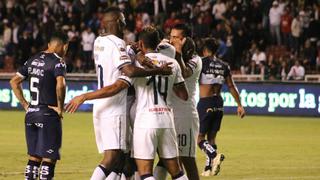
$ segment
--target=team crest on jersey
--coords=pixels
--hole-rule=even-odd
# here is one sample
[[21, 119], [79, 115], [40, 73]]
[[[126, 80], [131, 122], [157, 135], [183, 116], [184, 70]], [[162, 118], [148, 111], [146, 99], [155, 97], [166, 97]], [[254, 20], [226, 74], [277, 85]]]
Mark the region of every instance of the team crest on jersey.
[[151, 62], [155, 65], [160, 65], [160, 62], [156, 59], [151, 59]]

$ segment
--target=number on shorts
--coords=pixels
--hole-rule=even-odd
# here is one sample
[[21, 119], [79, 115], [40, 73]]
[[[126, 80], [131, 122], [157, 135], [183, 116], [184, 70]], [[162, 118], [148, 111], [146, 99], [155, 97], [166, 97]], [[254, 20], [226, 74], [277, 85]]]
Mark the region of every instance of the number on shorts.
[[178, 134], [178, 145], [181, 146], [186, 146], [187, 142], [187, 135], [185, 134]]
[[32, 97], [31, 95], [31, 105], [38, 105], [39, 103], [39, 92], [38, 88], [39, 82], [39, 78], [35, 77], [31, 77], [30, 80], [30, 91], [33, 93], [35, 93], [35, 100], [33, 95]]
[[168, 85], [168, 77], [157, 76], [153, 76], [148, 80], [147, 85], [153, 84], [154, 96], [154, 104], [158, 104], [158, 93], [162, 97], [165, 102], [166, 102], [167, 97]]

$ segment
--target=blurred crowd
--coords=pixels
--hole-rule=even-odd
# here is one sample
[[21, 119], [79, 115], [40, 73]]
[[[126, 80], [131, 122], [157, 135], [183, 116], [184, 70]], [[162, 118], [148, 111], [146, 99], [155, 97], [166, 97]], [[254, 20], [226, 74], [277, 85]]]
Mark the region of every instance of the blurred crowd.
[[171, 27], [179, 23], [188, 24], [192, 30], [192, 35], [200, 55], [203, 40], [208, 37], [216, 37], [220, 43], [217, 56], [228, 62], [234, 72], [245, 74], [260, 74], [271, 80], [303, 79], [305, 74], [320, 73], [320, 0], [191, 0], [73, 0], [0, 0], [0, 71], [13, 71], [20, 66], [33, 54], [46, 48], [46, 42], [54, 30], [62, 30], [68, 34], [70, 42], [66, 59], [68, 72], [94, 72], [94, 66], [92, 50], [94, 39], [100, 34], [100, 22], [104, 10], [110, 6], [117, 6], [125, 12], [127, 26], [124, 35], [125, 42], [134, 42], [142, 28], [149, 25], [153, 25], [161, 31], [164, 38], [168, 36]]

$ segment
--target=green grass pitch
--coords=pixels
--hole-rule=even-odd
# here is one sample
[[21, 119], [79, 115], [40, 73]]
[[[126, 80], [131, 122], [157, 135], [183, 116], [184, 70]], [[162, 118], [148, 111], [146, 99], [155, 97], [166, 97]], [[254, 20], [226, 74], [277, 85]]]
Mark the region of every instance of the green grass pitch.
[[[248, 116], [242, 120], [235, 116], [226, 115], [224, 118], [221, 131], [218, 138], [219, 151], [224, 153], [226, 158], [222, 165], [221, 171], [218, 176], [200, 179], [234, 180], [238, 179], [247, 180], [320, 180], [320, 118], [287, 117], [265, 116]], [[94, 137], [91, 113], [77, 113], [70, 115], [66, 114], [63, 123], [63, 146], [61, 150], [62, 160], [57, 165], [55, 179], [60, 180], [70, 180], [89, 179], [91, 173], [99, 161], [101, 157], [97, 152]], [[24, 132], [24, 113], [19, 111], [0, 111], [0, 179], [10, 180], [23, 179], [23, 172], [27, 159]], [[198, 165], [201, 173], [205, 160], [204, 155], [198, 150], [197, 159]]]

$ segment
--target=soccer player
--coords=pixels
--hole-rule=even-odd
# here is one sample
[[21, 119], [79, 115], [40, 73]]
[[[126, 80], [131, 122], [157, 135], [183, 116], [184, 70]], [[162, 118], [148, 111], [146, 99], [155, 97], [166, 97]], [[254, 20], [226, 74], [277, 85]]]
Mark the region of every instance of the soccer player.
[[[190, 37], [191, 34], [189, 29], [186, 25], [182, 24], [176, 24], [172, 29], [170, 35], [170, 42], [174, 47], [176, 51], [175, 59], [177, 60], [182, 71], [182, 74], [185, 79], [185, 83], [188, 90], [189, 95], [189, 99], [187, 101], [183, 101], [175, 96], [173, 96], [172, 104], [174, 115], [175, 128], [177, 133], [178, 142], [179, 148], [179, 159], [186, 171], [189, 179], [198, 180], [199, 176], [195, 158], [196, 154], [196, 150], [197, 138], [199, 130], [199, 120], [198, 113], [196, 107], [196, 88], [198, 84], [199, 77], [202, 65], [200, 56], [195, 55], [195, 45], [193, 41]], [[159, 179], [163, 180], [166, 179], [165, 170], [161, 162], [159, 162], [155, 169], [155, 175]]]
[[205, 151], [207, 158], [207, 163], [204, 170], [202, 174], [204, 176], [217, 175], [220, 170], [220, 165], [224, 158], [224, 154], [217, 154], [216, 135], [220, 128], [221, 122], [223, 115], [223, 100], [221, 96], [221, 89], [223, 84], [226, 83], [232, 95], [237, 103], [238, 107], [237, 110], [238, 114], [242, 119], [245, 115], [245, 111], [241, 103], [238, 90], [237, 89], [232, 78], [229, 65], [216, 57], [215, 54], [219, 44], [215, 39], [210, 38], [204, 41], [203, 52], [204, 57], [202, 60], [202, 67], [200, 79], [200, 99], [197, 106], [200, 122], [200, 130], [198, 138], [198, 144], [201, 150]]
[[188, 175], [189, 179], [197, 180], [199, 179], [199, 175], [195, 158], [196, 154], [197, 137], [199, 132], [199, 120], [198, 113], [196, 107], [196, 100], [197, 92], [196, 87], [198, 86], [198, 82], [202, 66], [201, 58], [195, 54], [195, 46], [194, 41], [190, 38], [191, 34], [189, 29], [186, 25], [182, 24], [178, 24], [172, 28], [170, 35], [170, 43], [175, 47], [176, 51], [176, 56], [175, 58], [179, 64], [188, 90], [189, 95], [189, 99], [185, 102], [174, 96], [172, 103], [173, 109], [174, 110], [175, 126], [178, 138], [179, 149], [179, 153], [180, 159]]
[[128, 77], [137, 77], [154, 75], [159, 74], [167, 75], [171, 74], [171, 68], [168, 63], [158, 68], [148, 69], [138, 68], [131, 64], [131, 60], [126, 51], [125, 43], [122, 39], [123, 35], [123, 29], [125, 26], [125, 19], [123, 13], [117, 8], [108, 8], [104, 16], [102, 22], [105, 32], [100, 35], [95, 41], [94, 46], [94, 57], [98, 79], [98, 90], [93, 92], [83, 94], [72, 99], [66, 107], [67, 112], [75, 112], [78, 107], [85, 101], [95, 99], [93, 110], [94, 127], [97, 146], [99, 153], [103, 153], [104, 157], [98, 166], [94, 171], [92, 175], [91, 180], [117, 179], [123, 168], [123, 164], [124, 160], [123, 151], [127, 150], [128, 142], [128, 133], [129, 123], [126, 114], [126, 106], [127, 89], [131, 84], [131, 79]]
[[170, 62], [172, 65], [172, 75], [168, 76], [153, 76], [145, 78], [136, 78], [134, 81], [134, 85], [136, 92], [137, 102], [133, 138], [133, 154], [137, 164], [138, 170], [142, 180], [155, 180], [152, 173], [154, 160], [157, 151], [160, 158], [165, 165], [172, 177], [172, 179], [176, 179], [180, 180], [184, 179], [188, 179], [184, 174], [178, 163], [178, 154], [176, 136], [173, 119], [173, 113], [171, 107], [167, 105], [174, 93], [183, 100], [188, 100], [188, 95], [187, 90], [184, 84], [184, 80], [181, 74], [181, 70], [177, 62], [173, 59], [159, 53], [155, 51], [160, 40], [158, 31], [152, 27], [147, 27], [139, 34], [139, 44], [140, 48], [145, 55], [152, 60], [154, 64], [159, 65]]
[[[60, 155], [59, 151], [61, 147], [62, 133], [61, 121], [62, 117], [65, 95], [65, 90], [66, 86], [65, 81], [66, 66], [61, 57], [65, 55], [68, 46], [67, 35], [60, 33], [54, 33], [49, 42], [47, 50], [39, 53], [29, 59], [18, 71], [15, 76], [11, 79], [10, 83], [15, 95], [26, 112], [25, 121], [25, 130], [29, 159], [25, 171], [25, 180], [35, 180], [39, 178], [41, 180], [53, 180], [56, 161], [60, 159]], [[31, 102], [28, 102], [23, 95], [21, 84], [25, 79], [28, 79], [30, 83]], [[40, 173], [40, 178], [39, 175], [39, 168], [41, 164]]]

